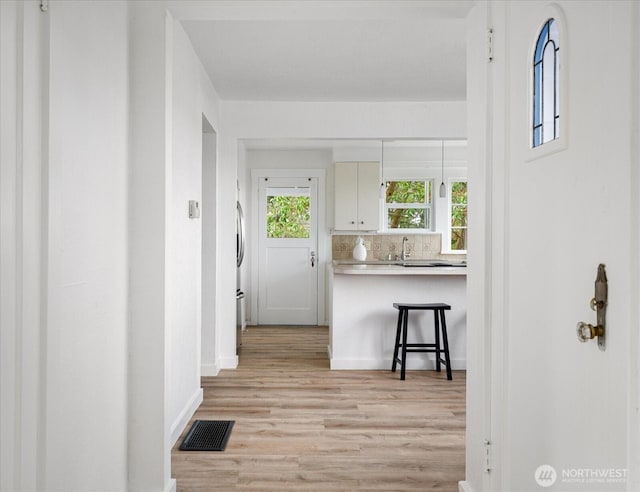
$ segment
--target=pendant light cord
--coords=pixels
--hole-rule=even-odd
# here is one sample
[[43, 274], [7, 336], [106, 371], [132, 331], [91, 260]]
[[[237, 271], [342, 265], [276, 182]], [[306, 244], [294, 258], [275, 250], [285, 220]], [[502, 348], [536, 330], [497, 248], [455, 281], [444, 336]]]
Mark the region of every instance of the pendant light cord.
[[442, 140], [441, 143], [441, 183], [439, 191], [439, 196], [442, 198], [446, 197], [446, 187], [444, 183], [444, 140]]
[[381, 181], [379, 193], [381, 199], [386, 199], [386, 189], [384, 179], [384, 139], [381, 139]]

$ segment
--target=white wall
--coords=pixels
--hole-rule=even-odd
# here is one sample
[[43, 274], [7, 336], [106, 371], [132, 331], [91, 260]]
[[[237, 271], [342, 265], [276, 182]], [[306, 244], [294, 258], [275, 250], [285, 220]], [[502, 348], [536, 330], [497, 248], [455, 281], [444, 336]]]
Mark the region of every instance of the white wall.
[[202, 275], [201, 334], [201, 371], [203, 376], [215, 376], [218, 372], [216, 361], [215, 300], [217, 236], [216, 232], [217, 218], [216, 166], [217, 162], [217, 135], [208, 120], [203, 117], [202, 180], [202, 201], [201, 205], [202, 219]]
[[46, 266], [46, 351], [44, 363], [45, 399], [42, 404], [46, 412], [42, 440], [45, 474], [41, 487], [45, 490], [124, 490], [127, 486], [127, 238], [128, 106], [128, 18], [126, 2], [52, 2], [47, 14], [50, 18], [49, 143]]
[[[464, 102], [402, 103], [310, 103], [288, 102], [239, 102], [230, 101], [222, 103], [223, 124], [221, 128], [219, 153], [220, 159], [220, 202], [220, 254], [222, 258], [235, 258], [234, 220], [236, 169], [238, 161], [238, 141], [253, 138], [379, 138], [383, 135], [389, 138], [422, 138], [426, 136], [436, 138], [465, 138], [466, 106]], [[235, 312], [218, 310], [217, 326], [220, 330], [220, 361], [223, 367], [237, 367], [235, 352]], [[225, 261], [220, 264], [218, 306], [232, 305], [235, 301], [232, 290], [235, 284], [235, 262]]]
[[[171, 201], [168, 219], [170, 233], [168, 239], [169, 248], [167, 298], [169, 318], [169, 339], [170, 353], [168, 391], [172, 441], [177, 438], [202, 399], [202, 390], [200, 386], [201, 358], [202, 280], [202, 219], [189, 219], [188, 214], [188, 200], [195, 200], [202, 204], [202, 114], [217, 125], [216, 96], [192, 47], [180, 23], [172, 22], [172, 124], [171, 131], [172, 145], [170, 187]], [[214, 299], [208, 299], [203, 302], [213, 303]]]
[[[131, 88], [131, 198], [130, 231], [131, 295], [129, 397], [129, 488], [136, 490], [169, 489], [175, 485], [170, 478], [171, 446], [202, 398], [199, 386], [201, 347], [201, 271], [202, 245], [201, 220], [188, 220], [188, 199], [203, 201], [202, 192], [203, 114], [215, 131], [219, 125], [218, 99], [179, 24], [175, 23], [162, 2], [132, 2], [129, 6], [131, 14], [132, 77]], [[206, 333], [213, 351], [217, 351], [216, 334]], [[208, 366], [215, 366], [215, 361], [207, 360]]]
[[216, 94], [179, 27], [172, 22], [161, 2], [51, 1], [45, 14], [37, 1], [2, 3], [2, 199], [1, 298], [2, 396], [0, 465], [2, 490], [171, 490], [170, 453], [173, 435], [190, 416], [199, 395], [200, 314], [199, 269], [201, 237], [186, 218], [185, 197], [201, 200], [202, 120], [203, 113], [214, 128], [219, 127], [219, 109]]

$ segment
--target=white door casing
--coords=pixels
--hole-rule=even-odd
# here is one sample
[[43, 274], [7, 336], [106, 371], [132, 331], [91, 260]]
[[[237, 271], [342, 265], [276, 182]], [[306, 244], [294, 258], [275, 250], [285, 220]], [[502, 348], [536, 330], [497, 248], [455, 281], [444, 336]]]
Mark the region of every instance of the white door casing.
[[[299, 178], [267, 177], [259, 180], [258, 193], [258, 253], [259, 257], [258, 274], [258, 324], [307, 325], [318, 325], [318, 319], [318, 201], [318, 185], [317, 178]], [[293, 196], [310, 196], [310, 217], [308, 238], [267, 238], [267, 198], [274, 195]]]

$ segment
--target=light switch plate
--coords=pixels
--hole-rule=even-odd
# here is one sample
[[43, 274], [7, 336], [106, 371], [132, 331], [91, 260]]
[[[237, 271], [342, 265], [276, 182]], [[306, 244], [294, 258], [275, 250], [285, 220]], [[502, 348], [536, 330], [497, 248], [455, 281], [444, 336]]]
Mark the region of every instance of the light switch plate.
[[189, 203], [189, 218], [191, 219], [195, 219], [200, 217], [200, 210], [198, 201], [194, 200], [190, 200]]

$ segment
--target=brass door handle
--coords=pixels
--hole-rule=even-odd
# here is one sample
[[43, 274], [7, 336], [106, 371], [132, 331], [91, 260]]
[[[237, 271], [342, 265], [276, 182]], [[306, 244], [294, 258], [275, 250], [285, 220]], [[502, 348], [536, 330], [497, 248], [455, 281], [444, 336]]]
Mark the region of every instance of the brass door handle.
[[586, 342], [597, 337], [598, 348], [603, 352], [606, 348], [606, 309], [608, 301], [608, 283], [604, 263], [598, 266], [597, 276], [595, 282], [595, 294], [589, 303], [592, 310], [596, 311], [596, 326], [583, 322], [579, 322], [576, 327], [577, 335], [580, 342]]
[[594, 326], [590, 324], [582, 322], [577, 323], [577, 332], [578, 338], [580, 342], [586, 342], [596, 337], [602, 336], [604, 333], [604, 328], [601, 326]]

